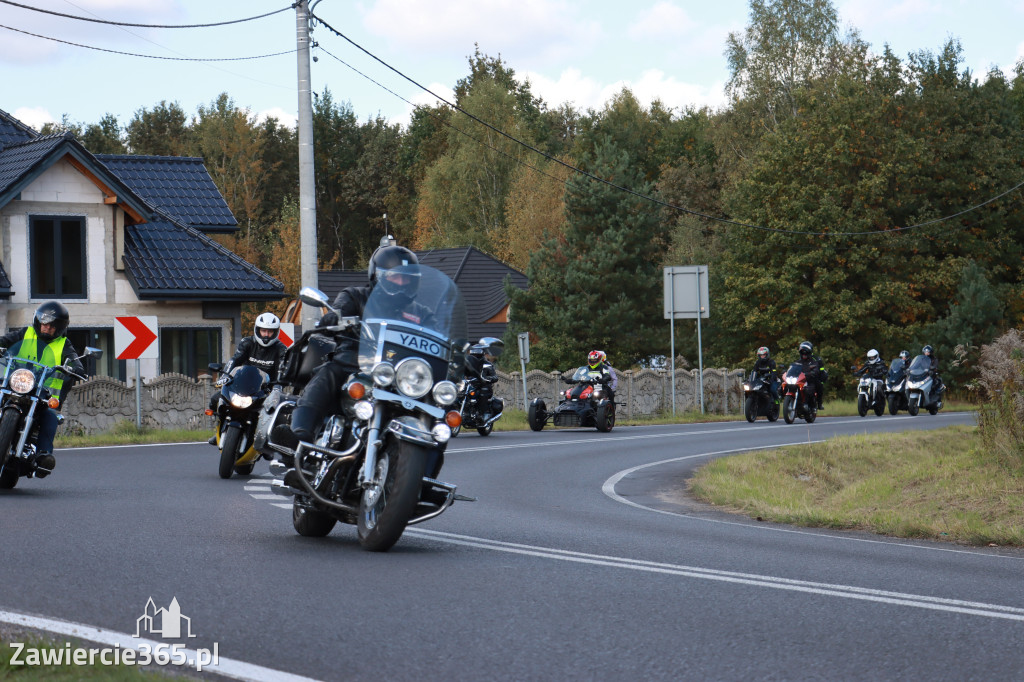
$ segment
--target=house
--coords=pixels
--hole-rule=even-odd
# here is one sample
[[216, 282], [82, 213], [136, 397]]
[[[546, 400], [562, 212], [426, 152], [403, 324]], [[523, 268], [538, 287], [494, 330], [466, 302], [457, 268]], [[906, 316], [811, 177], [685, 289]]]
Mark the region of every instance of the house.
[[[505, 278], [510, 278], [513, 285], [525, 290], [529, 284], [525, 274], [474, 247], [465, 247], [415, 251], [420, 263], [434, 268], [448, 275], [456, 284], [464, 297], [467, 313], [470, 339], [478, 339], [485, 336], [502, 337], [507, 326], [509, 302], [504, 291]], [[332, 300], [340, 291], [349, 286], [365, 286], [367, 282], [366, 270], [352, 271], [333, 270], [318, 272], [319, 287]]]
[[252, 301], [276, 301], [284, 297], [283, 284], [229, 251], [207, 235], [238, 230], [236, 221], [200, 158], [92, 155], [70, 133], [43, 136], [0, 109], [0, 330], [31, 325], [35, 308], [45, 300], [60, 300], [72, 314], [68, 337], [80, 351], [87, 345], [103, 348], [104, 356], [95, 366], [95, 373], [125, 379], [125, 361], [116, 360], [114, 349], [114, 318], [122, 316], [157, 316], [159, 358], [140, 361], [141, 374], [147, 378], [171, 371], [194, 376], [205, 372], [208, 363], [228, 357], [241, 335], [241, 303]]

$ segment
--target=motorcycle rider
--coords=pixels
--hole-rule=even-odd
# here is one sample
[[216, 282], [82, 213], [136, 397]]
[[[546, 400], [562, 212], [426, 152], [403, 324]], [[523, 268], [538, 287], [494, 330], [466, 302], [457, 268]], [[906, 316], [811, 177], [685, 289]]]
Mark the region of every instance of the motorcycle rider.
[[599, 375], [601, 383], [605, 384], [609, 391], [609, 400], [613, 399], [617, 388], [617, 376], [614, 370], [607, 361], [607, 356], [605, 352], [600, 350], [593, 350], [588, 354], [587, 363], [588, 373], [592, 376]]
[[[279, 318], [268, 311], [259, 315], [254, 322], [253, 335], [242, 339], [238, 345], [234, 355], [223, 368], [216, 384], [219, 389], [227, 382], [230, 370], [236, 367], [251, 365], [267, 373], [272, 381], [277, 379], [287, 348], [279, 338], [281, 324]], [[209, 409], [216, 413], [222, 394], [218, 390], [210, 399]], [[211, 445], [216, 445], [216, 435], [208, 441]]]
[[823, 362], [821, 358], [813, 355], [813, 346], [810, 341], [806, 341], [801, 342], [798, 349], [800, 358], [800, 362], [803, 366], [808, 383], [816, 400], [818, 410], [823, 409], [823, 388], [824, 380], [827, 379], [827, 374], [823, 368]]
[[[16, 344], [20, 344], [15, 357], [36, 361], [51, 367], [61, 366], [70, 361], [71, 370], [83, 375], [84, 369], [70, 340], [65, 335], [70, 319], [69, 310], [58, 301], [46, 301], [36, 309], [31, 326], [9, 332], [0, 338], [0, 348], [8, 349]], [[59, 421], [56, 411], [40, 402], [38, 415], [39, 427], [36, 456], [34, 462], [36, 478], [44, 478], [52, 472], [55, 466], [53, 444]], [[75, 380], [71, 377], [65, 378], [58, 374], [47, 380], [46, 385], [56, 394], [61, 406]]]
[[930, 365], [930, 371], [934, 379], [934, 384], [932, 390], [932, 394], [938, 394], [944, 387], [942, 380], [938, 372], [938, 362], [933, 349], [932, 345], [925, 345], [922, 349], [922, 353], [929, 359]]
[[762, 346], [756, 350], [757, 358], [754, 365], [753, 370], [757, 375], [764, 375], [769, 382], [770, 391], [773, 399], [778, 401], [778, 388], [780, 381], [777, 372], [776, 362], [771, 358], [769, 348]]
[[909, 367], [911, 360], [910, 356], [909, 351], [905, 350], [901, 350], [898, 357], [903, 360], [903, 367], [905, 371]]
[[853, 371], [854, 376], [862, 376], [865, 374], [874, 379], [884, 379], [887, 372], [885, 366], [876, 349], [871, 349], [867, 352], [866, 361], [862, 367]]
[[[395, 270], [401, 266], [418, 264], [418, 259], [412, 251], [396, 244], [391, 240], [377, 249], [371, 256], [367, 272], [369, 285], [361, 287], [348, 287], [340, 292], [334, 302], [339, 318], [352, 317], [362, 318], [366, 302], [376, 287], [380, 287], [395, 308], [395, 316], [404, 318], [418, 325], [431, 326], [432, 313], [429, 309], [413, 300], [418, 288], [418, 276]], [[311, 442], [321, 421], [339, 404], [338, 395], [350, 375], [358, 370], [359, 326], [353, 325], [335, 334], [337, 344], [331, 360], [320, 367], [300, 394], [291, 417], [291, 433], [301, 441]]]
[[482, 404], [486, 405], [483, 417], [485, 421], [489, 420], [494, 414], [501, 411], [503, 407], [501, 400], [493, 397], [493, 386], [498, 379], [494, 364], [504, 348], [503, 342], [499, 339], [492, 337], [484, 337], [470, 349], [465, 358], [465, 368], [468, 375], [481, 379], [479, 394]]

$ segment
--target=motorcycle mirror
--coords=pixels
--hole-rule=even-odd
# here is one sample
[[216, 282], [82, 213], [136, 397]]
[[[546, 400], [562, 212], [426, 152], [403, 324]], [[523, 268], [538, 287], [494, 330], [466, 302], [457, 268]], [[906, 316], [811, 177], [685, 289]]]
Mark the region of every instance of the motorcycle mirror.
[[79, 357], [93, 357], [97, 359], [102, 358], [103, 350], [95, 347], [86, 346], [84, 353]]
[[327, 295], [321, 291], [312, 287], [303, 287], [299, 293], [299, 299], [304, 303], [318, 307], [323, 307], [330, 308]]
[[221, 363], [209, 363], [208, 368], [214, 371], [218, 371], [219, 372], [223, 368], [223, 364]]

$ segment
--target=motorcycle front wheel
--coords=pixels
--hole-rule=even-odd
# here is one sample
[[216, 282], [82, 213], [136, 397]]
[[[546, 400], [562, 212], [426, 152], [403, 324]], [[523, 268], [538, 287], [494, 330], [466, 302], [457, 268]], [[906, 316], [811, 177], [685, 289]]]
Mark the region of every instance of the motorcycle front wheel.
[[610, 432], [614, 426], [615, 420], [615, 407], [614, 403], [606, 403], [597, 408], [595, 416], [595, 425], [598, 431], [603, 432]]
[[868, 407], [867, 398], [865, 394], [859, 394], [857, 401], [857, 410], [860, 417], [865, 417], [868, 411]]
[[370, 551], [387, 551], [399, 540], [418, 501], [427, 459], [427, 450], [421, 446], [391, 438], [384, 448], [379, 452], [375, 478], [382, 483], [379, 489], [368, 489], [364, 491], [360, 500], [358, 523], [358, 534], [360, 545]]
[[537, 432], [543, 429], [546, 419], [546, 413], [544, 403], [538, 400], [534, 400], [528, 407], [528, 413], [527, 417], [529, 426], [533, 431]]
[[221, 444], [221, 452], [218, 471], [219, 475], [222, 479], [226, 479], [230, 478], [234, 470], [234, 464], [237, 458], [237, 451], [242, 429], [236, 428], [228, 428], [222, 433]]
[[916, 394], [913, 396], [911, 396], [908, 402], [908, 411], [911, 416], [917, 416], [919, 412], [919, 407], [920, 395]]
[[746, 420], [750, 423], [755, 422], [757, 417], [757, 409], [756, 400], [753, 395], [748, 395], [745, 401], [744, 412]]
[[783, 404], [783, 415], [784, 419], [787, 424], [792, 424], [795, 422], [796, 414], [796, 402], [794, 396], [790, 395], [786, 395]]
[[[5, 411], [0, 419], [0, 467], [6, 463], [9, 456], [11, 447], [15, 440], [21, 416], [16, 409], [12, 408]], [[15, 474], [15, 481], [17, 477]]]
[[894, 395], [890, 395], [887, 400], [888, 404], [888, 410], [890, 415], [895, 416], [898, 411], [897, 400]]

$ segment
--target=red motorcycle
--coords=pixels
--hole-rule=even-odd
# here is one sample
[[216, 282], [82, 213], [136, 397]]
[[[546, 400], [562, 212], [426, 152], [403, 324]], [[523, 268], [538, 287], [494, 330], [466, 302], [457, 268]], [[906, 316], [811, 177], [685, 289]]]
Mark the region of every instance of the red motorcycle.
[[784, 397], [782, 410], [784, 419], [787, 424], [792, 424], [798, 417], [806, 420], [807, 423], [813, 423], [816, 418], [816, 399], [810, 387], [804, 367], [801, 362], [794, 362], [788, 369], [783, 377], [782, 393]]

